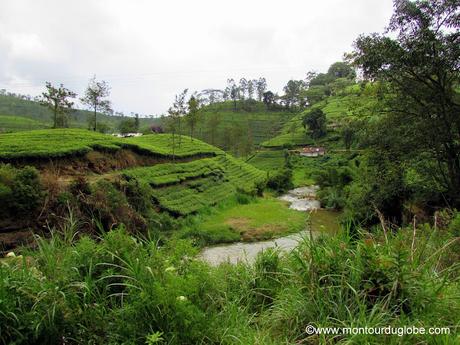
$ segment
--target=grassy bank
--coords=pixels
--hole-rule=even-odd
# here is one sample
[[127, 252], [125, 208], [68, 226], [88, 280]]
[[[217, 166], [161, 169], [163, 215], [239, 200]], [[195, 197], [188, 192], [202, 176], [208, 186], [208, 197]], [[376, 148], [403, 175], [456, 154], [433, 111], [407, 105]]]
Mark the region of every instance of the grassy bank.
[[183, 237], [191, 237], [203, 244], [212, 244], [225, 242], [248, 241], [248, 242], [268, 239], [285, 235], [305, 229], [309, 213], [296, 211], [289, 209], [286, 203], [273, 197], [267, 196], [263, 198], [249, 198], [240, 194], [235, 200], [220, 205], [219, 209], [199, 215], [188, 227], [181, 231]]

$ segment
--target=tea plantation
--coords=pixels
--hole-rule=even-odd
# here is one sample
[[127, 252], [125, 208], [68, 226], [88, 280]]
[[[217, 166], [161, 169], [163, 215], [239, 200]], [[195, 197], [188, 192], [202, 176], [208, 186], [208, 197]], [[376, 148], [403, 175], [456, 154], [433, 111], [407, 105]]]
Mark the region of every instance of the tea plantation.
[[257, 184], [265, 179], [265, 173], [226, 154], [221, 154], [214, 158], [201, 159], [186, 163], [166, 164], [161, 164], [151, 167], [142, 167], [123, 171], [123, 176], [129, 180], [134, 178], [142, 183], [146, 183], [152, 187], [152, 196], [161, 208], [179, 215], [187, 215], [208, 206], [214, 205], [240, 191], [249, 193], [254, 191]]
[[[0, 135], [0, 160], [11, 160], [23, 158], [51, 158], [83, 155], [88, 152], [96, 149], [114, 151], [124, 148], [131, 148], [144, 153], [160, 156], [168, 156], [185, 157], [203, 154], [209, 154], [221, 152], [219, 149], [198, 140], [191, 141], [189, 137], [182, 137], [180, 147], [177, 143], [173, 151], [172, 136], [167, 134], [160, 134], [134, 138], [128, 138], [124, 139], [80, 129], [54, 129], [52, 130], [36, 130], [17, 133], [3, 134]], [[179, 136], [176, 136], [176, 141], [178, 141]]]

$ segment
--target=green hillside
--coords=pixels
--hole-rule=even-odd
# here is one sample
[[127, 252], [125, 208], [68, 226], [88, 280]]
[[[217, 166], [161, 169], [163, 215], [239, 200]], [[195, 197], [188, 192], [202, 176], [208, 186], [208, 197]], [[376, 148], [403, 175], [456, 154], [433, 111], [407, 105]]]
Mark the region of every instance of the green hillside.
[[26, 130], [41, 129], [49, 127], [49, 125], [44, 122], [39, 121], [29, 118], [17, 116], [5, 115], [0, 115], [0, 133], [5, 132], [22, 131]]
[[[338, 130], [342, 125], [354, 119], [368, 117], [372, 116], [378, 103], [377, 97], [378, 89], [378, 85], [368, 84], [357, 84], [339, 91], [337, 94], [327, 97], [323, 100], [315, 104], [303, 112], [297, 114], [284, 124], [279, 135], [272, 138], [261, 143], [263, 147], [277, 148], [285, 146], [307, 145], [311, 145], [315, 143], [324, 143], [330, 141], [336, 141]], [[326, 137], [316, 141], [309, 136], [302, 124], [302, 120], [306, 113], [316, 108], [320, 109], [325, 113], [327, 121], [328, 133]]]
[[[195, 132], [195, 136], [200, 139], [227, 151], [239, 156], [247, 155], [254, 147], [267, 140], [277, 135], [283, 127], [295, 114], [289, 111], [283, 110], [267, 110], [263, 103], [252, 100], [237, 101], [235, 110], [233, 101], [228, 101], [207, 105], [200, 109], [199, 114], [199, 118]], [[185, 117], [181, 126], [181, 133], [185, 135], [191, 135]], [[168, 131], [167, 118], [162, 118], [161, 123], [164, 128]]]
[[[255, 101], [249, 105], [244, 105], [243, 101], [237, 102], [236, 112], [232, 101], [228, 101], [220, 103], [208, 105], [201, 110], [203, 118], [202, 130], [204, 139], [211, 140], [211, 131], [209, 123], [212, 116], [219, 116], [221, 120], [216, 130], [220, 133], [216, 137], [223, 137], [222, 132], [240, 126], [244, 133], [250, 135], [254, 144], [258, 144], [276, 135], [287, 121], [294, 115], [287, 111], [268, 111], [263, 103]], [[219, 144], [227, 144], [224, 142]]]
[[[102, 150], [115, 151], [125, 147], [134, 149], [152, 155], [169, 157], [173, 156], [172, 136], [167, 134], [150, 135], [141, 137], [123, 139], [91, 131], [79, 129], [55, 129], [51, 130], [40, 130], [15, 133], [0, 134], [0, 160], [8, 160], [22, 158], [50, 158], [81, 155], [93, 150]], [[198, 140], [191, 142], [189, 138], [183, 137], [181, 145], [176, 147], [173, 154], [178, 157], [185, 157], [199, 154], [220, 153], [219, 149]]]
[[[2, 120], [3, 115], [0, 115], [0, 131], [17, 131], [51, 127], [53, 115], [49, 109], [32, 100], [4, 94], [0, 94], [0, 114], [34, 120], [34, 124], [30, 123], [29, 129], [18, 120], [17, 124], [12, 120]], [[69, 115], [70, 123], [70, 127], [79, 128], [88, 128], [88, 117], [92, 117], [93, 113], [85, 110], [75, 110]], [[98, 114], [98, 121], [107, 126], [109, 131], [116, 131], [117, 127], [124, 117], [118, 116], [111, 116], [103, 114]], [[155, 121], [149, 118], [140, 118], [140, 125], [141, 129], [145, 129]], [[8, 125], [3, 125], [3, 121], [8, 121]]]
[[188, 163], [166, 164], [161, 164], [151, 167], [145, 167], [125, 170], [122, 175], [129, 180], [133, 178], [149, 185], [153, 190], [152, 195], [160, 207], [176, 214], [185, 215], [199, 210], [204, 207], [210, 206], [222, 201], [240, 191], [249, 193], [254, 190], [256, 184], [265, 178], [265, 173], [226, 154], [223, 153], [214, 158], [196, 160]]
[[[151, 197], [159, 208], [177, 215], [186, 215], [215, 204], [239, 192], [253, 193], [257, 185], [265, 179], [266, 174], [250, 165], [236, 159], [217, 148], [196, 139], [192, 141], [187, 137], [183, 137], [178, 147], [178, 137], [173, 151], [173, 139], [171, 134], [155, 134], [132, 138], [120, 139], [112, 136], [79, 129], [56, 129], [52, 130], [39, 130], [7, 134], [0, 134], [0, 161], [15, 163], [28, 159], [45, 162], [52, 158], [56, 163], [49, 163], [55, 168], [61, 158], [69, 157], [83, 159], [78, 176], [84, 173], [94, 182], [101, 179], [118, 177], [132, 183], [134, 181], [143, 186], [148, 186]], [[102, 160], [105, 153], [114, 159], [120, 159], [111, 155], [122, 150], [126, 151], [124, 158], [128, 163], [123, 164], [129, 169], [107, 168], [106, 172], [95, 176], [94, 171], [90, 167], [94, 162], [86, 156], [92, 152], [100, 154]], [[143, 162], [133, 158], [128, 154], [146, 157]], [[156, 157], [162, 160], [153, 162], [147, 159]], [[76, 177], [71, 175], [65, 178], [71, 180]]]

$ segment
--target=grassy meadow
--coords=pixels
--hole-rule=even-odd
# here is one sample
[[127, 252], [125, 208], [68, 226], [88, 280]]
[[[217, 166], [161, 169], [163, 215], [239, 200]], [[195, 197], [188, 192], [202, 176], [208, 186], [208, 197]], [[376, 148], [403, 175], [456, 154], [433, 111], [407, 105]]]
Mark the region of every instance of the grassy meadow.
[[210, 211], [202, 214], [183, 230], [183, 237], [191, 237], [199, 241], [211, 244], [226, 242], [244, 241], [247, 242], [264, 240], [287, 235], [294, 232], [298, 232], [306, 228], [308, 213], [295, 211], [287, 207], [286, 203], [268, 195], [262, 198], [248, 198], [238, 195], [236, 202], [223, 204], [214, 211]]

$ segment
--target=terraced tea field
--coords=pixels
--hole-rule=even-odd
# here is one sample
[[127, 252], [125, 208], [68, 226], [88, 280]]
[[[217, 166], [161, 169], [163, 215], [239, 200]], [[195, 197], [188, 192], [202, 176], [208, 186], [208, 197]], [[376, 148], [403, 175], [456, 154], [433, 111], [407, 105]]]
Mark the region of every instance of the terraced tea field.
[[133, 178], [152, 187], [152, 196], [161, 208], [179, 215], [187, 215], [208, 206], [214, 205], [240, 191], [251, 192], [255, 189], [256, 184], [264, 180], [266, 174], [259, 170], [226, 154], [220, 154], [214, 158], [201, 159], [186, 163], [166, 164], [161, 164], [151, 167], [136, 168], [123, 171], [123, 176], [129, 180]]
[[0, 135], [0, 160], [11, 160], [25, 158], [51, 158], [83, 155], [91, 151], [96, 150], [116, 151], [122, 148], [128, 148], [148, 154], [157, 156], [172, 157], [173, 155], [177, 157], [185, 157], [202, 154], [210, 154], [222, 152], [222, 151], [210, 145], [198, 140], [191, 142], [189, 137], [182, 137], [181, 145], [176, 144], [173, 151], [172, 136], [167, 134], [160, 134], [134, 138], [130, 138], [122, 139], [111, 136], [81, 129], [55, 129], [53, 130], [36, 130], [17, 133], [3, 134]]
[[[67, 184], [71, 184], [73, 179], [84, 177], [91, 182], [115, 176], [119, 176], [127, 180], [137, 179], [140, 183], [150, 186], [153, 200], [161, 210], [165, 210], [175, 215], [186, 215], [197, 211], [204, 207], [216, 204], [240, 191], [253, 193], [257, 184], [265, 179], [266, 173], [227, 154], [217, 148], [196, 139], [192, 140], [188, 137], [182, 137], [180, 146], [176, 135], [174, 148], [171, 134], [148, 135], [141, 137], [122, 139], [111, 136], [78, 129], [56, 129], [54, 130], [42, 130], [0, 135], [0, 162], [33, 162], [39, 169], [46, 170], [46, 162], [52, 160], [52, 168], [62, 162], [67, 166], [72, 165], [76, 166], [73, 170], [67, 169], [63, 178], [63, 167], [55, 178], [63, 180]], [[97, 160], [106, 162], [104, 169], [94, 169]], [[125, 162], [117, 164], [116, 159], [133, 160], [129, 164]], [[125, 156], [111, 154], [123, 151]]]

